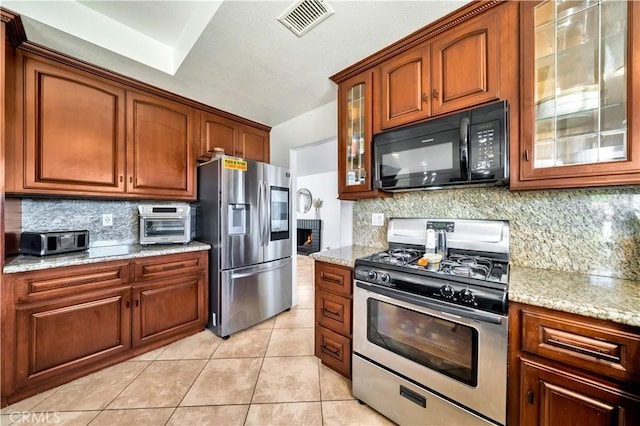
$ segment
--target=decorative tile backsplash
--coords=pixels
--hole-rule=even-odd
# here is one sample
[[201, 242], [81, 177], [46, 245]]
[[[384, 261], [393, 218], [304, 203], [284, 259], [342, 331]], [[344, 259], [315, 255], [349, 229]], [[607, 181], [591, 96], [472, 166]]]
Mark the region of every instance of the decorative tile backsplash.
[[411, 217], [509, 220], [510, 224], [510, 262], [515, 265], [583, 273], [629, 279], [640, 280], [640, 187], [623, 187], [596, 189], [511, 192], [506, 188], [490, 187], [396, 193], [393, 198], [360, 200], [354, 204], [353, 219], [353, 244], [368, 246], [386, 246], [386, 226], [376, 227], [371, 225], [371, 213], [384, 213], [386, 223], [389, 217]]
[[[71, 230], [88, 230], [90, 237], [90, 247], [97, 247], [124, 244], [133, 244], [139, 242], [139, 230], [138, 205], [161, 204], [169, 204], [165, 202], [133, 201], [113, 201], [74, 199], [22, 199], [22, 230], [39, 232], [46, 231]], [[102, 226], [102, 214], [113, 214], [113, 226], [108, 227]]]

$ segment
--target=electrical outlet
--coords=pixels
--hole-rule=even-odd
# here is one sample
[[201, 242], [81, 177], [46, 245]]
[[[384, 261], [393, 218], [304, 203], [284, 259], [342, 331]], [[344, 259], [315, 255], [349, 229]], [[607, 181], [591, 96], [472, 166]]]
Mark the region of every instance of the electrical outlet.
[[384, 224], [384, 214], [382, 213], [372, 213], [372, 226], [383, 226]]
[[113, 226], [113, 215], [111, 214], [103, 214], [102, 217], [102, 222], [103, 226], [107, 227], [108, 226]]

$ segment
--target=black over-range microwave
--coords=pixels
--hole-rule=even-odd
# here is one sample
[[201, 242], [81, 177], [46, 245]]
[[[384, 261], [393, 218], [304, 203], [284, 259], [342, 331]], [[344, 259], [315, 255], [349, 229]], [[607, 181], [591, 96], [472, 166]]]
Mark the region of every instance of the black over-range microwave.
[[509, 171], [508, 154], [508, 108], [506, 100], [497, 102], [399, 129], [395, 129], [374, 135], [374, 186], [385, 191], [400, 191], [438, 188], [465, 185], [501, 185], [508, 184]]

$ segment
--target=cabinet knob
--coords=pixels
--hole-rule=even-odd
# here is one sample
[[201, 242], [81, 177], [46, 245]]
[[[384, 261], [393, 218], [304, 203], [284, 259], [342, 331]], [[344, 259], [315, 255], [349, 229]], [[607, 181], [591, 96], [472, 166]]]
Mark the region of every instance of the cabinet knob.
[[132, 183], [133, 183], [133, 179], [132, 175], [129, 179], [129, 182]]
[[524, 152], [524, 157], [525, 161], [529, 161], [529, 152], [527, 148]]
[[433, 89], [432, 91], [432, 95], [433, 99], [438, 99], [438, 93], [437, 89]]
[[534, 403], [534, 392], [532, 390], [528, 390], [527, 394], [528, 402], [531, 405], [535, 404]]
[[428, 97], [426, 93], [423, 93], [422, 96], [422, 101], [426, 103], [428, 101]]

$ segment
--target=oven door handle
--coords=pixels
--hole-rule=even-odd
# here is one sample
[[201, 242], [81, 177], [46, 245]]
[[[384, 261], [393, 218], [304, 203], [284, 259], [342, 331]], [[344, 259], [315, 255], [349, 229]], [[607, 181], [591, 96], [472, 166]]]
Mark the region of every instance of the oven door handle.
[[377, 286], [362, 282], [356, 281], [356, 287], [358, 287], [372, 292], [378, 294], [419, 306], [441, 312], [446, 315], [455, 315], [460, 317], [488, 323], [502, 325], [504, 320], [502, 316], [480, 311], [471, 311], [467, 309], [450, 306], [446, 306], [440, 303], [427, 300], [422, 297], [414, 295], [408, 295], [400, 291], [389, 288]]

